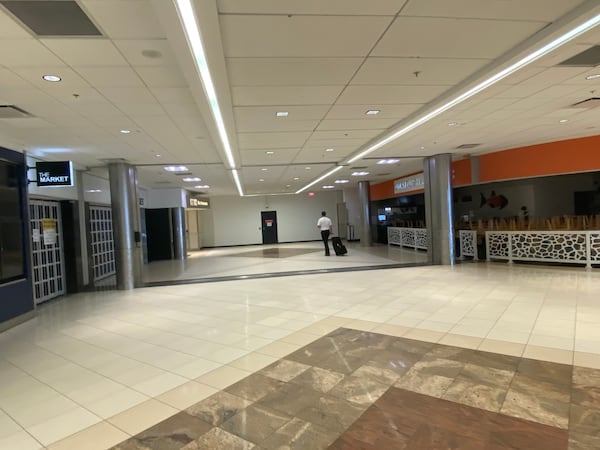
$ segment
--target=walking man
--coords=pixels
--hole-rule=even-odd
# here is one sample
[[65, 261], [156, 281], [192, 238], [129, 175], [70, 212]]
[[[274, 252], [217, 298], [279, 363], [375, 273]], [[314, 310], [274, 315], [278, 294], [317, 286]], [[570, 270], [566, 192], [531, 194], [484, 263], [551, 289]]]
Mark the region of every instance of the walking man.
[[328, 240], [330, 233], [332, 230], [332, 223], [331, 219], [326, 216], [326, 212], [322, 210], [321, 216], [317, 223], [317, 227], [320, 229], [325, 251], [325, 256], [330, 256], [330, 252], [328, 244]]

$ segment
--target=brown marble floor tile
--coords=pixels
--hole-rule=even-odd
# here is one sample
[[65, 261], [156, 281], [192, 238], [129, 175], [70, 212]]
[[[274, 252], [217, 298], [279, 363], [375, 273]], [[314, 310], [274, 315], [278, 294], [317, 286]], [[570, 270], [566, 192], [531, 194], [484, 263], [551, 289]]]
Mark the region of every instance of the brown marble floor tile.
[[328, 370], [322, 369], [318, 367], [313, 367], [291, 380], [291, 383], [310, 387], [318, 392], [325, 393], [329, 391], [344, 378], [343, 374]]
[[320, 426], [331, 431], [341, 433], [349, 426], [365, 411], [365, 407], [358, 406], [347, 401], [337, 398], [329, 396], [321, 396], [317, 403], [307, 407], [297, 413], [297, 417]]
[[267, 450], [320, 450], [325, 449], [337, 438], [338, 433], [330, 431], [312, 423], [304, 421], [297, 417], [282, 427], [261, 443], [261, 447]]
[[317, 403], [322, 394], [307, 386], [288, 383], [279, 389], [263, 397], [257, 404], [264, 407], [282, 412], [289, 415], [294, 416], [301, 410], [309, 406]]
[[251, 404], [251, 402], [223, 391], [221, 391], [190, 407], [185, 410], [190, 415], [197, 417], [216, 427], [226, 420], [230, 418]]
[[262, 375], [259, 373], [255, 373], [226, 388], [225, 391], [233, 395], [248, 400], [246, 401], [254, 402], [259, 400], [268, 394], [275, 391], [283, 386], [285, 384], [278, 380]]
[[348, 376], [337, 385], [329, 392], [329, 395], [351, 402], [355, 404], [368, 406], [375, 402], [389, 387], [389, 385], [380, 383], [372, 379], [352, 376]]
[[399, 352], [403, 352], [414, 353], [412, 354], [423, 356], [429, 352], [436, 344], [433, 343], [404, 338], [395, 337], [389, 349], [391, 351]]
[[585, 435], [580, 433], [575, 433], [569, 432], [569, 443], [568, 450], [595, 450], [600, 449], [600, 437], [596, 436]]
[[573, 382], [571, 400], [573, 404], [598, 409], [600, 409], [600, 370], [577, 367], [573, 367]]
[[600, 409], [577, 405], [571, 405], [570, 412], [569, 428], [573, 433], [582, 434], [590, 436], [594, 436], [600, 438]]
[[572, 381], [573, 367], [568, 365], [523, 358], [520, 362], [517, 369], [517, 373], [525, 375], [532, 379], [558, 385], [570, 386]]
[[329, 336], [325, 336], [287, 355], [286, 359], [311, 366], [335, 353], [339, 353], [339, 345], [335, 342], [335, 338]]
[[352, 373], [366, 363], [367, 359], [366, 357], [362, 358], [352, 357], [346, 356], [340, 353], [333, 353], [326, 358], [315, 363], [314, 366], [327, 370], [329, 370], [347, 375]]
[[454, 380], [454, 381], [443, 394], [440, 398], [493, 412], [499, 412], [505, 399], [507, 392], [507, 387], [499, 388], [491, 386], [488, 384], [478, 384], [466, 379], [461, 375]]
[[506, 450], [510, 449], [533, 450], [567, 450], [567, 431], [470, 407], [395, 388], [391, 388], [372, 406], [341, 436], [331, 445], [330, 450], [382, 449], [415, 450], [445, 450], [449, 449], [472, 450]]
[[192, 442], [181, 448], [181, 450], [255, 450], [256, 446], [252, 443], [244, 440], [217, 427], [216, 427], [202, 436], [197, 440]]
[[291, 360], [282, 359], [266, 367], [259, 372], [260, 374], [280, 381], [287, 382], [309, 369], [311, 366]]
[[293, 417], [286, 414], [261, 405], [254, 404], [239, 412], [228, 420], [221, 424], [221, 428], [246, 440], [257, 444], [261, 442], [282, 426], [291, 420]]
[[400, 375], [394, 371], [385, 367], [379, 367], [375, 365], [377, 363], [371, 361], [362, 366], [352, 373], [352, 377], [362, 378], [372, 380], [388, 386], [390, 386], [396, 382], [400, 377]]

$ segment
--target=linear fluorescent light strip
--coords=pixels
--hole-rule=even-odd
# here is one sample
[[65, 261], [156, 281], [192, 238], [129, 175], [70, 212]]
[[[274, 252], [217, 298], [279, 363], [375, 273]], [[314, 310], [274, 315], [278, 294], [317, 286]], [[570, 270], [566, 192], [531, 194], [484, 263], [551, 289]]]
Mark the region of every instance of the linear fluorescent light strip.
[[303, 187], [297, 191], [296, 190], [296, 194], [298, 194], [312, 186], [318, 183], [324, 179], [328, 177], [339, 170], [343, 168], [343, 166], [338, 166], [336, 167], [320, 177]]
[[191, 47], [196, 65], [216, 123], [221, 141], [225, 151], [230, 168], [233, 169], [235, 182], [240, 195], [243, 196], [243, 192], [236, 167], [223, 118], [221, 112], [216, 92], [209, 69], [198, 24], [196, 18], [194, 9], [190, 0], [176, 0], [177, 7], [180, 19], [183, 24], [188, 42]]
[[600, 22], [600, 13], [592, 18], [518, 61], [487, 79], [455, 98], [397, 131], [391, 135], [374, 144], [349, 160], [348, 162], [352, 163], [425, 123], [451, 108], [459, 104], [511, 74], [545, 55], [555, 49], [563, 45], [583, 33], [597, 26]]

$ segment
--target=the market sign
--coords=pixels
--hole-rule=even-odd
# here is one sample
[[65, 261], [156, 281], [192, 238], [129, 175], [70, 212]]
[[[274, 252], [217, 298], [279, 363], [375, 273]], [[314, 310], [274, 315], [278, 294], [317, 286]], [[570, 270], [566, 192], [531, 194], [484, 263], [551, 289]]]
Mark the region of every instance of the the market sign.
[[413, 191], [424, 189], [424, 175], [422, 172], [420, 173], [394, 180], [394, 192], [395, 194]]
[[39, 187], [58, 186], [73, 186], [73, 170], [71, 161], [60, 161], [56, 162], [36, 162], [37, 184]]

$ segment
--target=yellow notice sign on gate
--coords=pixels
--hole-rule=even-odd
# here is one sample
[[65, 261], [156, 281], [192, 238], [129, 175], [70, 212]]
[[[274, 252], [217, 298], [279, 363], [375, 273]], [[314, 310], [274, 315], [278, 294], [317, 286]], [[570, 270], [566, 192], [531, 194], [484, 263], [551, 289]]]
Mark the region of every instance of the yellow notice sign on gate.
[[57, 235], [57, 219], [41, 219], [42, 228], [44, 245], [53, 245], [56, 243]]

